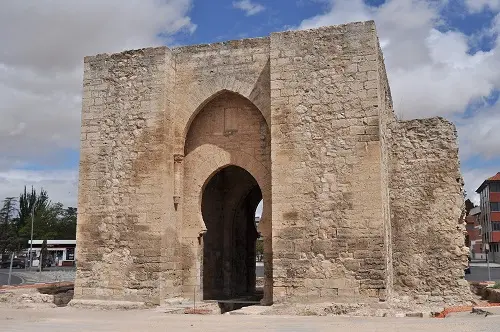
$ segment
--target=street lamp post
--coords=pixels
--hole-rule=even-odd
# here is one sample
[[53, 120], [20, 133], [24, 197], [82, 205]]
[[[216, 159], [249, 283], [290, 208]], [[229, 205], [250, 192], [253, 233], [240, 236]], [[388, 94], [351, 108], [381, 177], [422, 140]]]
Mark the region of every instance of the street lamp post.
[[31, 271], [32, 265], [32, 257], [33, 239], [33, 233], [34, 215], [34, 203], [32, 208], [31, 225], [31, 239], [30, 243], [29, 258], [29, 265]]

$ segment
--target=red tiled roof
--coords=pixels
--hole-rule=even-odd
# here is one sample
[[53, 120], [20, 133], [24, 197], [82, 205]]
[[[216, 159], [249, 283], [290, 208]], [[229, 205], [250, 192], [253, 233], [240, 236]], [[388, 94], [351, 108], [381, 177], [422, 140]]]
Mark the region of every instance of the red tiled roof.
[[467, 216], [466, 216], [465, 220], [467, 224], [474, 224], [475, 222], [475, 217], [471, 215]]
[[500, 172], [497, 173], [497, 174], [487, 179], [487, 181], [500, 181]]
[[489, 178], [482, 183], [476, 191], [476, 193], [480, 193], [484, 187], [485, 187], [487, 183], [492, 182], [500, 181], [500, 172], [497, 173], [497, 174]]

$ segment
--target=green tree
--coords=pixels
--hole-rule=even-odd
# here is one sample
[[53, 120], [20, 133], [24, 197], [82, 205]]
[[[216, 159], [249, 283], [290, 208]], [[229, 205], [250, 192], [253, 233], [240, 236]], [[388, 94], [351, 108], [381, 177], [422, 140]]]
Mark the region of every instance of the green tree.
[[42, 271], [47, 265], [49, 258], [49, 253], [47, 245], [47, 241], [48, 240], [44, 239], [41, 246], [40, 257], [40, 262]]
[[62, 217], [59, 221], [59, 233], [57, 238], [67, 240], [72, 240], [76, 239], [77, 213], [77, 209], [73, 207], [67, 207], [63, 212]]
[[0, 218], [2, 222], [7, 223], [11, 223], [15, 217], [15, 215], [17, 211], [16, 205], [17, 201], [14, 197], [8, 197], [4, 199], [3, 206], [0, 210]]
[[76, 230], [77, 212], [76, 208], [71, 207], [65, 208], [62, 203], [56, 203], [49, 206], [50, 216], [48, 219], [50, 220], [51, 233], [46, 233], [47, 239], [57, 239], [72, 240], [76, 238]]
[[257, 239], [256, 244], [256, 254], [258, 261], [262, 261], [263, 256], [264, 252], [264, 247], [263, 240], [261, 239]]
[[32, 187], [30, 192], [25, 186], [23, 191], [20, 195], [18, 200], [12, 197], [6, 198], [0, 211], [0, 255], [13, 251], [15, 252], [28, 247], [28, 240], [31, 238], [32, 220], [33, 217], [33, 239], [76, 239], [77, 208], [71, 207], [66, 208], [60, 203], [52, 203], [49, 198], [48, 193], [42, 188], [39, 193]]
[[33, 239], [53, 239], [57, 236], [56, 227], [55, 212], [51, 205], [47, 192], [41, 188], [39, 195], [33, 187], [30, 194], [28, 193], [25, 186], [24, 192], [21, 194], [19, 202], [19, 236], [26, 245], [31, 236], [31, 219], [33, 216]]
[[0, 210], [0, 253], [3, 257], [10, 252], [16, 251], [19, 246], [18, 239], [16, 231], [16, 223], [15, 225], [17, 208], [16, 205], [16, 199], [13, 197], [8, 197], [4, 199], [2, 208]]

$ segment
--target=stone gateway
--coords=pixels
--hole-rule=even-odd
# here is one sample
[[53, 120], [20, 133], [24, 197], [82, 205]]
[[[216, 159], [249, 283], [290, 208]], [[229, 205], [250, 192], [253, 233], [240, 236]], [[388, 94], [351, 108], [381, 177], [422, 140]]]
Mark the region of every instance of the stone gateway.
[[[274, 33], [269, 37], [174, 48], [160, 47], [85, 57], [78, 209], [76, 300], [105, 300], [159, 303], [173, 297], [221, 300], [256, 294], [256, 241], [260, 234], [264, 249], [264, 286], [261, 304], [279, 301], [339, 301], [384, 300], [395, 296], [434, 297], [448, 301], [467, 293], [468, 287], [463, 278], [467, 257], [462, 231], [463, 184], [459, 168], [457, 137], [454, 125], [441, 118], [399, 121], [394, 116], [389, 86], [374, 21], [309, 30]], [[254, 214], [259, 201], [264, 200], [261, 222], [256, 230]]]

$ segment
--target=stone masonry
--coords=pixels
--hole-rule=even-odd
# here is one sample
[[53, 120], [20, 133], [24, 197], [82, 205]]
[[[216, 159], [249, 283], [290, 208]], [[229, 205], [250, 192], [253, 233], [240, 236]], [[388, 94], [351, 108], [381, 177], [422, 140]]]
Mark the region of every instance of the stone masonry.
[[[255, 242], [258, 231], [264, 242], [264, 276], [263, 305], [279, 301], [337, 301], [384, 300], [399, 296], [412, 296], [421, 300], [458, 300], [469, 293], [462, 274], [468, 258], [462, 237], [462, 180], [459, 170], [457, 139], [454, 125], [441, 118], [397, 122], [374, 23], [370, 21], [309, 30], [274, 33], [269, 37], [174, 48], [160, 47], [86, 57], [84, 70], [77, 242], [76, 301], [103, 300], [159, 303], [168, 298], [224, 299], [255, 294]], [[255, 208], [262, 198], [264, 209], [258, 230], [253, 223]]]

